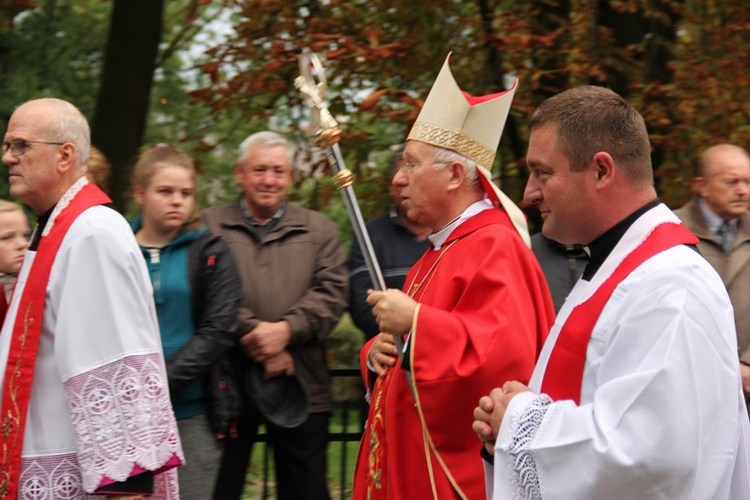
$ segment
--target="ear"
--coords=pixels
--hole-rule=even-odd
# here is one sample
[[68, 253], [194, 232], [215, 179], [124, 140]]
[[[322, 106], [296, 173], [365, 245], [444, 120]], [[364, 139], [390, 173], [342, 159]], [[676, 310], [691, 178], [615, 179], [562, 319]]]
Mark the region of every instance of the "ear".
[[449, 191], [457, 189], [465, 183], [466, 173], [466, 168], [464, 164], [460, 162], [452, 162], [444, 167], [450, 175], [447, 188]]
[[70, 171], [76, 167], [76, 153], [77, 153], [75, 145], [73, 143], [67, 142], [62, 145], [59, 150], [60, 160], [57, 167], [60, 173], [66, 173]]
[[235, 180], [236, 184], [240, 185], [241, 186], [242, 185], [244, 170], [244, 165], [239, 162], [236, 162], [234, 166]]
[[144, 203], [144, 191], [142, 187], [138, 186], [133, 189], [133, 199], [136, 203], [138, 205], [142, 207]]
[[692, 181], [691, 190], [692, 193], [705, 198], [705, 193], [707, 182], [704, 177], [698, 176]]
[[615, 180], [617, 168], [614, 161], [609, 153], [599, 152], [592, 157], [591, 163], [596, 177], [595, 183], [598, 189], [604, 189], [610, 186]]

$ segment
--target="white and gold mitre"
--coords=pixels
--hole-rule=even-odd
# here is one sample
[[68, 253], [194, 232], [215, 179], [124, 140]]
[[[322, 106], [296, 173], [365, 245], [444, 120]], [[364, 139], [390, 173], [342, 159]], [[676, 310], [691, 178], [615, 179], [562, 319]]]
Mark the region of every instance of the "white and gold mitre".
[[509, 91], [483, 96], [472, 96], [460, 89], [449, 68], [450, 53], [449, 53], [434, 83], [419, 115], [406, 140], [415, 140], [457, 152], [477, 163], [481, 181], [485, 191], [492, 201], [501, 204], [508, 214], [513, 224], [525, 242], [530, 246], [530, 240], [525, 215], [492, 181], [491, 169], [517, 84], [517, 80]]

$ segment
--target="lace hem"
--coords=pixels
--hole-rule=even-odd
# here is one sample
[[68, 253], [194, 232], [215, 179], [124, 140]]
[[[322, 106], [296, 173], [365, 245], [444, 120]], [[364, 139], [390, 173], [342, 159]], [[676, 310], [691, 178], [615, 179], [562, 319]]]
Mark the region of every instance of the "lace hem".
[[158, 471], [176, 456], [184, 462], [177, 429], [159, 353], [130, 356], [76, 376], [65, 382], [65, 391], [71, 406], [71, 417], [78, 443], [77, 462], [80, 466], [84, 490], [91, 491], [109, 482], [120, 482], [128, 478], [134, 469]]
[[520, 416], [512, 418], [510, 437], [507, 447], [509, 471], [511, 478], [511, 484], [515, 493], [515, 498], [530, 500], [541, 500], [543, 497], [541, 480], [533, 453], [529, 450], [530, 444], [540, 430], [542, 423], [552, 401], [547, 395], [543, 394], [534, 399]]
[[[109, 497], [102, 495], [87, 495], [83, 488], [79, 465], [75, 453], [28, 458], [23, 458], [21, 466], [22, 470], [19, 485], [19, 500], [51, 500], [98, 499], [105, 500]], [[154, 495], [147, 497], [151, 500], [175, 500], [179, 498], [178, 482], [176, 468], [155, 476], [154, 483]]]

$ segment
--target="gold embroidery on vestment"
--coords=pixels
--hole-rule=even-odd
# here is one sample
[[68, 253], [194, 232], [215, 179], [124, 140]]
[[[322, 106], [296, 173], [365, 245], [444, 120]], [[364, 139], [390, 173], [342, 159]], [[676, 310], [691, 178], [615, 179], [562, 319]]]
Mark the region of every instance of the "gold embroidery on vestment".
[[408, 139], [415, 140], [455, 151], [470, 159], [491, 171], [496, 151], [473, 138], [458, 131], [452, 130], [422, 122], [416, 122], [408, 135]]
[[11, 408], [7, 409], [7, 415], [1, 420], [2, 432], [4, 441], [11, 437], [10, 443], [4, 442], [2, 449], [2, 462], [0, 478], [0, 498], [6, 498], [8, 494], [7, 488], [11, 475], [13, 471], [9, 469], [8, 461], [12, 452], [19, 444], [19, 437], [18, 426], [20, 422], [20, 412], [18, 400], [18, 392], [20, 388], [18, 384], [21, 374], [21, 360], [26, 347], [26, 343], [28, 339], [28, 332], [34, 320], [31, 316], [31, 311], [35, 302], [31, 301], [28, 306], [24, 316], [24, 327], [20, 337], [20, 353], [17, 360], [12, 374], [9, 378], [9, 391], [11, 395]]
[[[386, 368], [385, 374], [377, 379], [372, 392], [373, 396], [372, 407], [372, 422], [368, 422], [370, 437], [369, 441], [370, 453], [368, 460], [368, 472], [366, 482], [366, 493], [368, 499], [373, 498], [374, 491], [383, 489], [383, 463], [385, 459], [385, 450], [386, 442], [381, 438], [380, 429], [384, 429], [385, 425], [383, 394], [390, 388], [390, 378], [395, 370], [399, 369], [399, 364]], [[456, 239], [443, 247], [436, 259], [419, 282], [415, 282], [422, 270], [420, 266], [409, 286], [409, 296], [416, 299], [417, 292], [421, 290], [423, 295], [436, 273], [440, 261], [449, 248], [460, 240]]]

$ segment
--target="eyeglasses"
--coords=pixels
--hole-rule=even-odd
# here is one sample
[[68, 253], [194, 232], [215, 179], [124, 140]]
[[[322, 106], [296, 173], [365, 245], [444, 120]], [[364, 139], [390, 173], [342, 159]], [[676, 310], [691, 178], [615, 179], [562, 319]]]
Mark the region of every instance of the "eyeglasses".
[[66, 143], [62, 142], [55, 142], [35, 141], [20, 139], [16, 139], [14, 140], [2, 142], [2, 152], [4, 156], [9, 150], [13, 156], [22, 156], [26, 151], [28, 145], [33, 143], [37, 144], [58, 145], [62, 145]]
[[[425, 163], [404, 162], [399, 170], [405, 174], [410, 174], [414, 170], [420, 166], [425, 164]], [[444, 165], [450, 163], [445, 161], [433, 161], [426, 164], [436, 165]]]

